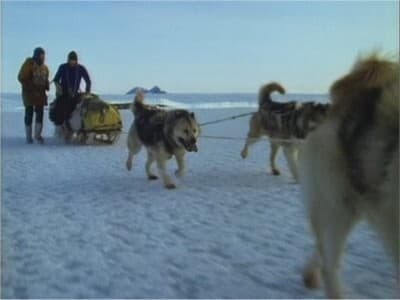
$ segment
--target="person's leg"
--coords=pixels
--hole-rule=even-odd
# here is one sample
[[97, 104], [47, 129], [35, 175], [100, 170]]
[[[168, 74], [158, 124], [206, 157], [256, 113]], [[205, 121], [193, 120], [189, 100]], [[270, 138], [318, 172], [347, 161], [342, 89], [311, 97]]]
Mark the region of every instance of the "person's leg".
[[65, 97], [60, 97], [56, 100], [55, 107], [55, 126], [62, 125], [64, 121], [64, 115], [65, 107], [64, 109], [65, 103]]
[[79, 101], [80, 100], [79, 97], [70, 97], [67, 102], [66, 115], [66, 120], [69, 120]]
[[43, 144], [44, 142], [44, 140], [42, 136], [43, 122], [43, 113], [44, 107], [42, 106], [35, 106], [35, 115], [36, 113], [35, 122], [35, 139], [36, 139], [38, 143]]
[[63, 127], [64, 119], [66, 98], [64, 97], [60, 97], [56, 100], [55, 109], [55, 134], [57, 137], [62, 138], [64, 135]]
[[72, 114], [76, 107], [79, 100], [79, 98], [75, 97], [67, 97], [65, 102], [64, 115], [64, 120], [65, 124], [69, 131], [73, 131], [72, 130], [69, 120], [70, 121]]
[[35, 123], [43, 124], [44, 111], [44, 107], [42, 106], [35, 106], [35, 115], [36, 113], [35, 119]]
[[24, 121], [25, 125], [26, 141], [28, 144], [32, 144], [33, 143], [32, 132], [33, 111], [33, 106], [25, 106], [25, 114]]

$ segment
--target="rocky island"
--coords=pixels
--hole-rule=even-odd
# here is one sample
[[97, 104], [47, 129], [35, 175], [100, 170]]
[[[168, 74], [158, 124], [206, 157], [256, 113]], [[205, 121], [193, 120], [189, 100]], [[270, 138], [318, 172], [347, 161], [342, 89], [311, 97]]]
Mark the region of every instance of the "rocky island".
[[127, 95], [134, 94], [136, 94], [140, 89], [143, 93], [160, 94], [166, 94], [166, 91], [164, 91], [160, 88], [157, 86], [155, 86], [150, 89], [148, 89], [141, 87], [135, 87], [130, 90], [126, 93]]

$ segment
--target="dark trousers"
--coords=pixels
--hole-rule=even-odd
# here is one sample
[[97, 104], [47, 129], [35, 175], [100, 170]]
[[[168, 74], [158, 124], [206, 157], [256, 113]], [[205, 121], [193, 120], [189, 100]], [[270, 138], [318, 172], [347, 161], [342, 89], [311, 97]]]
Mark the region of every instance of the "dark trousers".
[[63, 123], [69, 119], [77, 104], [79, 99], [77, 97], [73, 98], [69, 97], [61, 97], [56, 100], [55, 109], [55, 125], [63, 125]]
[[31, 126], [33, 121], [33, 117], [34, 111], [36, 116], [35, 123], [43, 124], [43, 115], [44, 107], [42, 106], [25, 106], [25, 116], [24, 121], [26, 126]]

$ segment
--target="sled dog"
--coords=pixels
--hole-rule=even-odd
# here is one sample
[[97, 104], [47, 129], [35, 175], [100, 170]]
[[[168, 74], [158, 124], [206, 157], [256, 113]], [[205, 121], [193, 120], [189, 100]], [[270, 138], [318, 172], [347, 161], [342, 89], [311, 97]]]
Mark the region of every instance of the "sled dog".
[[185, 166], [185, 162], [184, 157], [187, 152], [197, 152], [197, 140], [200, 133], [200, 129], [193, 112], [189, 112], [181, 109], [171, 110], [167, 110], [163, 109], [158, 106], [149, 105], [144, 103], [144, 93], [138, 92], [135, 97], [132, 107], [132, 111], [135, 119], [129, 131], [127, 143], [129, 152], [126, 164], [127, 169], [131, 170], [134, 156], [138, 154], [144, 144], [147, 150], [147, 161], [145, 165], [146, 172], [149, 180], [154, 180], [159, 178], [151, 171], [151, 166], [155, 160], [160, 174], [167, 189], [172, 189], [176, 187], [172, 179], [167, 172], [166, 168], [166, 164], [174, 155], [179, 169], [174, 173], [179, 177], [184, 176]]
[[313, 132], [309, 134], [299, 154], [300, 180], [309, 215], [312, 230], [315, 236], [315, 253], [307, 264], [303, 276], [305, 284], [309, 287], [318, 286], [321, 273], [327, 298], [341, 298], [342, 294], [339, 273], [340, 263], [347, 237], [358, 220], [365, 218], [376, 231], [393, 257], [397, 271], [399, 266], [399, 62], [381, 58], [375, 54], [359, 59], [350, 72], [332, 84], [330, 91], [332, 107], [326, 121]]
[[298, 180], [297, 161], [297, 156], [298, 144], [289, 142], [292, 139], [304, 139], [309, 132], [317, 127], [325, 118], [329, 108], [329, 104], [324, 104], [312, 102], [298, 102], [294, 101], [286, 102], [276, 102], [271, 99], [270, 94], [276, 91], [282, 94], [286, 93], [284, 89], [279, 83], [273, 82], [262, 86], [259, 92], [259, 108], [257, 112], [253, 114], [250, 120], [250, 127], [244, 147], [240, 153], [244, 160], [248, 155], [249, 147], [261, 139], [265, 135], [271, 138], [270, 143], [271, 147], [270, 158], [270, 164], [273, 176], [281, 174], [275, 164], [275, 158], [280, 146], [283, 146], [283, 151], [291, 172], [296, 181]]

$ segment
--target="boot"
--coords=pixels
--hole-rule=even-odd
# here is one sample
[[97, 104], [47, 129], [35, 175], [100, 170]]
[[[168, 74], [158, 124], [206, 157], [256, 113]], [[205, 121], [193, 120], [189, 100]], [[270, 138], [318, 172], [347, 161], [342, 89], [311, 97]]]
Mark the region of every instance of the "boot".
[[25, 126], [26, 134], [26, 140], [27, 144], [31, 144], [33, 143], [32, 132], [32, 126]]
[[44, 140], [41, 134], [42, 133], [43, 125], [42, 123], [35, 123], [35, 138], [36, 140], [39, 144], [43, 144], [44, 142]]

